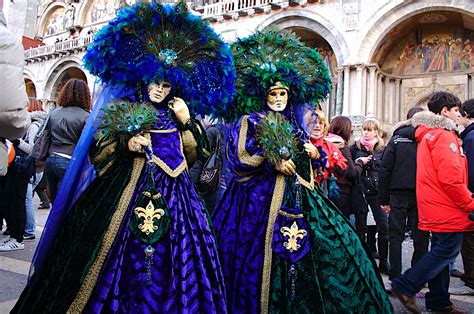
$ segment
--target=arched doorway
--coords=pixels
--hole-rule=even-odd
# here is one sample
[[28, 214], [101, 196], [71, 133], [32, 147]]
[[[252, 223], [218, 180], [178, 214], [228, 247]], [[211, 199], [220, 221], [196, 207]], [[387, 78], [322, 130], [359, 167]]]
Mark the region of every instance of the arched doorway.
[[332, 84], [331, 92], [328, 96], [327, 100], [319, 104], [321, 107], [326, 110], [326, 113], [333, 117], [336, 113], [336, 92], [338, 79], [338, 75], [340, 75], [336, 70], [337, 66], [337, 62], [335, 54], [331, 46], [323, 37], [316, 33], [310, 30], [305, 28], [296, 27], [290, 29], [299, 36], [301, 41], [305, 43], [308, 46], [317, 50], [321, 57], [329, 72], [331, 78]]
[[53, 86], [52, 93], [52, 99], [56, 99], [65, 83], [70, 79], [75, 78], [75, 79], [79, 79], [85, 81], [87, 84], [87, 79], [85, 74], [84, 73], [80, 68], [76, 67], [69, 67], [61, 73], [56, 81]]
[[31, 79], [25, 78], [25, 84], [26, 90], [28, 97], [30, 97], [37, 98], [36, 87], [34, 83]]

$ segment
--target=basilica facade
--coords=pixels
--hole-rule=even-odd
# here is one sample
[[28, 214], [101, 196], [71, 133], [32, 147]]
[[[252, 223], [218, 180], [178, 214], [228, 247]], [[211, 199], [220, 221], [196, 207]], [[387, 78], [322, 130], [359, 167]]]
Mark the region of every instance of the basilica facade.
[[[267, 27], [293, 30], [308, 45], [317, 49], [329, 69], [332, 80], [332, 91], [322, 106], [330, 116], [343, 114], [351, 117], [356, 124], [369, 116], [378, 118], [386, 125], [392, 125], [404, 118], [410, 107], [425, 106], [429, 96], [433, 91], [446, 90], [456, 94], [462, 101], [474, 97], [474, 1], [438, 0], [414, 1], [400, 0], [263, 0], [205, 0], [186, 3], [188, 7], [211, 23], [224, 40], [230, 42]], [[134, 4], [135, 0], [36, 0], [36, 23], [31, 28], [38, 45], [25, 51], [26, 64], [24, 74], [28, 94], [42, 100], [47, 104], [52, 104], [62, 85], [70, 78], [84, 79], [95, 92], [100, 83], [82, 67], [82, 58], [95, 33], [111, 19], [121, 7]], [[9, 10], [9, 20], [15, 19], [15, 8]]]

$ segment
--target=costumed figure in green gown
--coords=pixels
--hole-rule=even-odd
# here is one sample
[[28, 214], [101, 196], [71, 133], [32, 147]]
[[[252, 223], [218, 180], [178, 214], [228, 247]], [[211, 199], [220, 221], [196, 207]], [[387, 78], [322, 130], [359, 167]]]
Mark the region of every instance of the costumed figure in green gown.
[[351, 225], [315, 183], [314, 169], [326, 163], [318, 149], [309, 143], [309, 136], [300, 125], [303, 107], [325, 99], [330, 89], [330, 81], [327, 70], [317, 53], [300, 42], [294, 33], [284, 31], [265, 30], [238, 41], [232, 45], [235, 66], [237, 74], [236, 81], [237, 94], [234, 106], [227, 113], [226, 118], [238, 120], [228, 138], [227, 155], [234, 178], [214, 211], [213, 219], [226, 285], [226, 296], [229, 313], [392, 313], [392, 307], [374, 263]]

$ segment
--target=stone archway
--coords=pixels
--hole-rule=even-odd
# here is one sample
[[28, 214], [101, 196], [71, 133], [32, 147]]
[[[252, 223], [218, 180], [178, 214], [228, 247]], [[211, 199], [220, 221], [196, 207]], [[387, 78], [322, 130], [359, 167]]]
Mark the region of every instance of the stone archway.
[[333, 116], [342, 112], [342, 91], [343, 85], [341, 69], [345, 60], [349, 55], [349, 50], [343, 37], [332, 23], [320, 15], [312, 11], [300, 9], [289, 11], [285, 11], [271, 16], [262, 22], [258, 27], [259, 30], [270, 26], [274, 26], [280, 29], [286, 29], [291, 30], [297, 34], [303, 42], [304, 42], [310, 47], [317, 48], [329, 71], [332, 79], [332, 89], [326, 101], [321, 104], [325, 110], [328, 116]]
[[436, 11], [449, 11], [461, 13], [469, 16], [474, 17], [474, 3], [467, 1], [453, 1], [446, 5], [439, 4], [439, 1], [431, 1], [431, 5], [425, 1], [417, 1], [409, 2], [400, 0], [391, 7], [386, 7], [386, 10], [377, 12], [366, 24], [367, 25], [362, 32], [362, 41], [356, 58], [362, 63], [369, 64], [384, 37], [395, 27], [406, 20], [411, 18], [421, 13], [426, 13]]
[[460, 57], [466, 51], [468, 55], [474, 46], [470, 42], [474, 42], [474, 3], [470, 3], [458, 1], [444, 5], [437, 1], [430, 6], [420, 2], [408, 2], [395, 1], [376, 13], [372, 19], [368, 21], [366, 29], [362, 32], [363, 38], [357, 57], [362, 63], [369, 64], [373, 70], [372, 80], [369, 84], [369, 88], [372, 92], [378, 117], [385, 123], [392, 125], [405, 117], [406, 112], [412, 107], [424, 103], [431, 93], [437, 90], [444, 90], [452, 92], [462, 100], [472, 96], [473, 91], [469, 90], [471, 78], [474, 67], [474, 59], [467, 57], [467, 61]]
[[71, 78], [75, 78], [83, 80], [87, 83], [87, 76], [78, 62], [71, 60], [65, 60], [65, 61], [55, 65], [51, 70], [47, 77], [47, 83], [45, 89], [45, 98], [51, 101], [55, 101], [57, 96], [65, 82]]

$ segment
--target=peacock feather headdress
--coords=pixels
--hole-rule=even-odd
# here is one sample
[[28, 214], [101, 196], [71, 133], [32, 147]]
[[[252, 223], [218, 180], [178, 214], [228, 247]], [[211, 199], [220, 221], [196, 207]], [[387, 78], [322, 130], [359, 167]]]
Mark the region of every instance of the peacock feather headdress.
[[270, 87], [279, 81], [289, 89], [289, 101], [294, 104], [316, 104], [327, 97], [331, 87], [330, 78], [327, 69], [318, 53], [298, 40], [297, 35], [289, 31], [268, 29], [262, 31], [258, 31], [245, 39], [241, 39], [231, 45], [236, 71], [236, 87], [237, 91], [234, 105], [225, 115], [231, 120], [236, 120], [242, 115], [263, 110], [266, 102], [266, 94]]
[[157, 3], [140, 2], [130, 7], [121, 9], [116, 18], [111, 21], [96, 34], [94, 41], [88, 48], [84, 58], [85, 67], [94, 75], [99, 77], [104, 83], [120, 88], [135, 89], [152, 82], [163, 80], [170, 82], [175, 89], [176, 96], [183, 98], [194, 113], [204, 115], [226, 110], [226, 106], [231, 103], [234, 92], [234, 82], [235, 76], [231, 51], [228, 45], [222, 41], [209, 25], [199, 17], [189, 13], [184, 3], [179, 3], [173, 6]]

